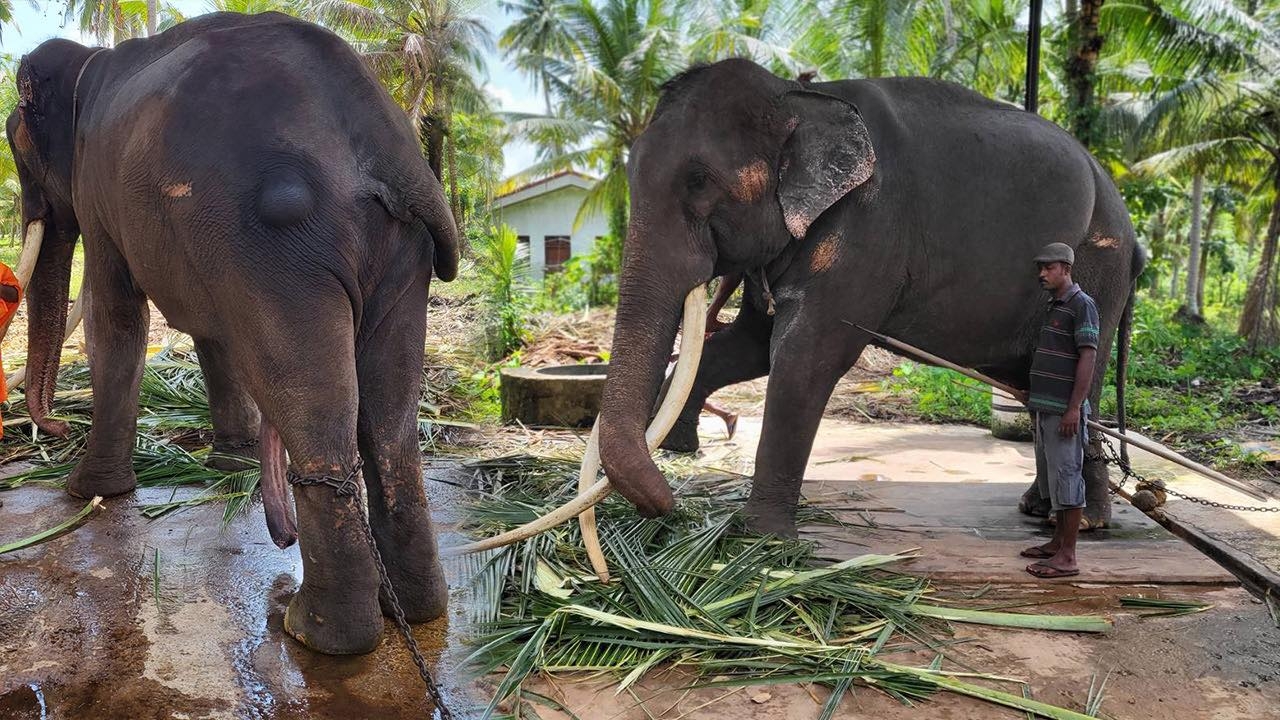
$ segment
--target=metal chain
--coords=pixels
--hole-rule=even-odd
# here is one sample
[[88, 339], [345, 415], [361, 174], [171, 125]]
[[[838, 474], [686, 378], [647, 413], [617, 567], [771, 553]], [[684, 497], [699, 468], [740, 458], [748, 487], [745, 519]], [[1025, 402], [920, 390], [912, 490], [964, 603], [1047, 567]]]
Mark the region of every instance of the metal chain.
[[1150, 480], [1133, 470], [1131, 466], [1118, 452], [1108, 437], [1104, 436], [1099, 438], [1104, 448], [1104, 453], [1102, 457], [1090, 457], [1086, 459], [1095, 461], [1100, 460], [1108, 464], [1113, 464], [1120, 468], [1123, 473], [1123, 477], [1117, 485], [1116, 489], [1122, 489], [1129, 478], [1133, 478], [1140, 483], [1147, 483], [1158, 488], [1169, 495], [1208, 507], [1238, 511], [1280, 513], [1280, 506], [1249, 506], [1228, 504], [1189, 495], [1171, 489], [1161, 480]]
[[337, 496], [342, 497], [359, 495], [359, 485], [355, 479], [362, 469], [363, 460], [358, 457], [345, 478], [326, 475], [317, 475], [303, 476], [296, 473], [291, 469], [287, 472], [288, 484], [298, 486], [326, 485], [333, 488]]
[[453, 716], [446, 705], [439, 687], [427, 667], [426, 662], [412, 634], [397, 596], [392, 586], [386, 569], [375, 541], [369, 521], [358, 492], [357, 495], [361, 530], [368, 544], [381, 579], [381, 588], [385, 591], [393, 612], [393, 618], [409, 650], [420, 675], [427, 687], [428, 693], [434, 704], [440, 720], [453, 720]]
[[338, 497], [355, 497], [360, 523], [360, 529], [370, 549], [372, 557], [380, 577], [380, 588], [385, 592], [392, 609], [394, 620], [404, 640], [438, 714], [439, 720], [453, 720], [453, 716], [446, 705], [438, 685], [432, 676], [407, 622], [376, 543], [356, 478], [362, 469], [363, 461], [358, 457], [345, 478], [324, 475], [310, 476], [301, 476], [289, 471], [288, 480], [291, 485], [326, 485], [333, 488]]

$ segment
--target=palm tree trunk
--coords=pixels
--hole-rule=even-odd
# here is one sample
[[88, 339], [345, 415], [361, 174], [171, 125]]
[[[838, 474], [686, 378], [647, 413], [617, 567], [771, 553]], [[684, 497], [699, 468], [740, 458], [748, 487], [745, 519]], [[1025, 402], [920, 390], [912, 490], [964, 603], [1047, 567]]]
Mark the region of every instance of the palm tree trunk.
[[1073, 134], [1088, 148], [1092, 148], [1097, 142], [1095, 122], [1099, 112], [1095, 98], [1096, 77], [1095, 72], [1103, 42], [1099, 29], [1100, 10], [1106, 0], [1079, 0], [1078, 7], [1075, 0], [1068, 0], [1067, 14], [1069, 45], [1065, 70], [1067, 89], [1067, 114]]
[[158, 0], [146, 0], [146, 8], [147, 38], [156, 35], [157, 26]]
[[1212, 200], [1205, 220], [1201, 248], [1198, 286], [1197, 291], [1197, 305], [1203, 315], [1205, 306], [1204, 289], [1206, 284], [1208, 252], [1204, 248], [1204, 241], [1212, 241], [1214, 226], [1219, 207], [1218, 195], [1215, 193], [1214, 199]]
[[1197, 292], [1199, 285], [1199, 276], [1202, 239], [1201, 230], [1203, 191], [1203, 174], [1197, 173], [1193, 179], [1191, 206], [1191, 225], [1189, 241], [1189, 252], [1186, 287], [1184, 303], [1184, 311], [1188, 317], [1195, 319], [1201, 316], [1198, 300]]
[[1272, 282], [1278, 241], [1280, 237], [1280, 173], [1276, 173], [1274, 183], [1276, 192], [1273, 203], [1270, 219], [1257, 270], [1248, 288], [1237, 333], [1246, 339], [1251, 349], [1256, 349], [1266, 338], [1264, 318], [1268, 310], [1267, 301]]
[[[1171, 252], [1171, 264], [1172, 268], [1170, 288], [1170, 298], [1177, 298], [1179, 291], [1179, 278], [1181, 266], [1181, 260]], [[1181, 238], [1180, 235], [1175, 238], [1176, 245], [1181, 245]]]

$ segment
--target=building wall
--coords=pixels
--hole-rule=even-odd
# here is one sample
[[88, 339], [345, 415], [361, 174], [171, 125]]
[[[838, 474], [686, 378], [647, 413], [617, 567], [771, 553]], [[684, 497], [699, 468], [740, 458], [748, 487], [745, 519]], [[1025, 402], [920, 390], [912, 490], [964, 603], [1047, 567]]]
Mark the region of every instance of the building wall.
[[530, 236], [530, 262], [533, 278], [540, 280], [545, 276], [545, 237], [550, 236], [570, 236], [571, 257], [591, 252], [596, 238], [608, 234], [607, 221], [603, 214], [597, 213], [586, 219], [577, 231], [573, 231], [573, 223], [587, 190], [569, 185], [496, 210], [496, 222], [505, 223], [513, 229], [518, 236]]

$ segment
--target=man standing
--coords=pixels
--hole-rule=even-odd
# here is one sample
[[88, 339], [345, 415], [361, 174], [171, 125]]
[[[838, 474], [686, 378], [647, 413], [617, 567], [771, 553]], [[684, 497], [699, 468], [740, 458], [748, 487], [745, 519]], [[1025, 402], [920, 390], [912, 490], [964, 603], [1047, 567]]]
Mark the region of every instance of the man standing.
[[1082, 472], [1086, 434], [1084, 421], [1089, 411], [1087, 399], [1094, 376], [1099, 335], [1099, 318], [1095, 302], [1071, 279], [1074, 251], [1065, 243], [1051, 243], [1034, 258], [1039, 270], [1039, 282], [1051, 295], [1046, 321], [1040, 332], [1030, 374], [1030, 393], [1018, 398], [1034, 413], [1035, 422], [1036, 483], [1042, 498], [1048, 498], [1057, 524], [1051, 542], [1023, 550], [1020, 555], [1038, 560], [1026, 567], [1027, 572], [1039, 578], [1057, 578], [1077, 575], [1076, 543], [1085, 504], [1085, 485]]

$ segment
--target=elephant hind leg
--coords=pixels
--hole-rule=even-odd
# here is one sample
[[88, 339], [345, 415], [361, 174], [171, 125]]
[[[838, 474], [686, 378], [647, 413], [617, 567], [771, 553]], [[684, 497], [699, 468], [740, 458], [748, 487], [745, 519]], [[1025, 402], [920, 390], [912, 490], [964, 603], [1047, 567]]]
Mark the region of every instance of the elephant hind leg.
[[86, 285], [91, 291], [88, 301], [86, 329], [93, 395], [93, 421], [85, 453], [67, 480], [67, 491], [74, 496], [84, 498], [119, 495], [133, 490], [138, 482], [132, 466], [132, 454], [137, 428], [139, 387], [143, 371], [149, 319], [147, 299], [137, 288], [125, 262], [109, 238], [99, 231], [83, 229], [86, 251]]
[[260, 414], [256, 404], [236, 376], [234, 366], [226, 349], [216, 340], [195, 338], [194, 342], [205, 383], [214, 431], [213, 453], [206, 464], [210, 468], [236, 472], [252, 465], [245, 460], [257, 460], [259, 452], [258, 446]]
[[[417, 423], [425, 339], [427, 282], [413, 282], [397, 297], [375, 299], [365, 317], [382, 317], [368, 337], [360, 337], [357, 364], [360, 397], [357, 436], [369, 501], [369, 515], [374, 535], [396, 597], [408, 622], [425, 622], [445, 614], [448, 590], [439, 556], [423, 482]], [[392, 605], [384, 587], [380, 595], [384, 613], [391, 616]], [[388, 302], [384, 313], [379, 305]]]

